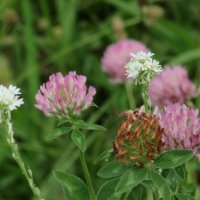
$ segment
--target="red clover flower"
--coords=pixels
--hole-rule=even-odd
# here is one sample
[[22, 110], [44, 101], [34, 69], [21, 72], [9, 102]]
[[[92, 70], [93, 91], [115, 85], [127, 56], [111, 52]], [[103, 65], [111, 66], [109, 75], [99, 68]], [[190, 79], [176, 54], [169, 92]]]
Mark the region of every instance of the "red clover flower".
[[196, 155], [200, 157], [200, 119], [198, 115], [198, 110], [196, 109], [190, 108], [185, 105], [182, 105], [178, 103], [176, 104], [172, 104], [165, 107], [165, 112], [161, 113], [160, 122], [161, 127], [164, 129], [164, 133], [162, 139], [163, 142], [166, 150], [179, 149], [190, 149], [194, 151]]
[[73, 115], [78, 115], [84, 110], [88, 108], [92, 104], [93, 98], [96, 92], [95, 88], [91, 86], [87, 89], [86, 82], [86, 77], [82, 75], [77, 75], [76, 72], [69, 72], [69, 74], [65, 76], [60, 72], [50, 76], [48, 81], [41, 86], [36, 96], [36, 107], [40, 110], [47, 116], [56, 116], [60, 118], [67, 117]]
[[148, 52], [148, 50], [146, 46], [141, 42], [134, 40], [128, 39], [124, 39], [108, 46], [105, 51], [103, 57], [101, 61], [102, 63], [102, 69], [109, 75], [110, 79], [111, 82], [114, 83], [126, 82], [128, 80], [126, 75], [124, 67], [126, 63], [130, 60], [131, 56], [130, 53], [134, 53], [139, 51]]
[[187, 72], [182, 66], [176, 66], [172, 68], [168, 67], [165, 68], [164, 71], [157, 75], [152, 81], [149, 88], [149, 93], [150, 99], [153, 105], [156, 106], [164, 106], [175, 103], [183, 103], [187, 100], [188, 100], [192, 97], [198, 95], [198, 91], [195, 85], [189, 80]]

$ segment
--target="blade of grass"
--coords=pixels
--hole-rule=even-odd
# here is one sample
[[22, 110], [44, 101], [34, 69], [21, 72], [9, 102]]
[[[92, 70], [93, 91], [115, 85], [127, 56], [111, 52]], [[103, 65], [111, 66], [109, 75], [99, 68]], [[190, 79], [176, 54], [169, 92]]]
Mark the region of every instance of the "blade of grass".
[[26, 56], [24, 65], [26, 69], [27, 67], [28, 75], [27, 79], [28, 85], [28, 96], [30, 104], [30, 106], [33, 106], [34, 104], [34, 100], [35, 94], [39, 86], [39, 78], [38, 80], [39, 74], [39, 67], [37, 61], [37, 49], [35, 39], [35, 35], [33, 27], [34, 18], [33, 13], [33, 8], [31, 4], [31, 1], [23, 0], [22, 3], [23, 14], [24, 22], [24, 41]]
[[[60, 39], [59, 49], [61, 49], [65, 47], [65, 46], [69, 46], [72, 42], [74, 37], [75, 37], [75, 23], [77, 10], [78, 2], [80, 1], [76, 0], [67, 0], [69, 1], [61, 0], [57, 0], [56, 2], [56, 6], [58, 14], [58, 20], [62, 30], [63, 31], [62, 36]], [[57, 60], [57, 63], [56, 63], [59, 69], [59, 70], [63, 70], [63, 68], [65, 64], [67, 58], [65, 57], [59, 57], [61, 58]]]
[[183, 64], [196, 60], [200, 60], [200, 48], [195, 48], [197, 49], [192, 49], [185, 52], [171, 59], [170, 64]]

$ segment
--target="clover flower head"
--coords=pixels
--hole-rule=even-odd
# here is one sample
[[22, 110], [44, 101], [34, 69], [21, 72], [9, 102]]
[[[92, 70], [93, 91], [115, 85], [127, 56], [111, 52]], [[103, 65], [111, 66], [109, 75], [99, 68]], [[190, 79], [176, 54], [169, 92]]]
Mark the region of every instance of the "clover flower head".
[[149, 89], [149, 96], [151, 101], [154, 106], [164, 106], [175, 103], [183, 103], [191, 98], [200, 94], [198, 90], [194, 84], [189, 80], [187, 71], [181, 66], [177, 66], [171, 67], [167, 66], [165, 69], [152, 80]]
[[127, 165], [133, 165], [142, 166], [151, 161], [155, 159], [157, 155], [161, 153], [162, 149], [162, 143], [161, 139], [163, 131], [164, 130], [160, 127], [158, 118], [154, 115], [145, 112], [141, 109], [134, 111], [128, 111], [122, 114], [126, 117], [119, 126], [117, 137], [114, 143], [115, 156], [118, 161]]
[[125, 72], [124, 66], [130, 59], [130, 52], [137, 52], [139, 51], [148, 52], [148, 48], [141, 42], [135, 40], [129, 39], [124, 39], [110, 45], [107, 47], [101, 60], [102, 68], [102, 70], [106, 72], [109, 76], [110, 82], [113, 83], [118, 83], [125, 82], [128, 80], [126, 75]]
[[69, 74], [65, 76], [60, 72], [50, 76], [48, 81], [42, 85], [36, 95], [36, 108], [42, 111], [47, 116], [56, 116], [60, 118], [67, 117], [73, 115], [78, 115], [84, 110], [88, 108], [92, 104], [93, 98], [96, 92], [95, 88], [91, 86], [87, 89], [86, 82], [86, 77], [82, 75], [77, 75], [76, 72], [69, 72]]
[[165, 112], [161, 113], [160, 122], [161, 127], [164, 129], [164, 133], [162, 139], [164, 146], [166, 150], [179, 149], [189, 149], [194, 151], [196, 156], [200, 157], [200, 119], [198, 115], [198, 110], [196, 109], [190, 108], [183, 104], [183, 105], [176, 103], [177, 104], [172, 104], [165, 107]]
[[149, 85], [149, 84], [151, 80], [154, 76], [162, 71], [162, 69], [159, 63], [159, 62], [154, 59], [152, 59], [153, 54], [150, 52], [146, 53], [141, 51], [136, 53], [131, 53], [131, 59], [125, 66], [125, 68], [127, 75], [128, 78], [133, 78], [133, 79], [136, 85], [137, 84]]
[[19, 107], [24, 103], [22, 98], [19, 98], [20, 93], [21, 95], [20, 89], [15, 86], [11, 85], [7, 88], [2, 85], [0, 85], [0, 109], [5, 108], [3, 109], [7, 109], [11, 111], [17, 109], [17, 107]]

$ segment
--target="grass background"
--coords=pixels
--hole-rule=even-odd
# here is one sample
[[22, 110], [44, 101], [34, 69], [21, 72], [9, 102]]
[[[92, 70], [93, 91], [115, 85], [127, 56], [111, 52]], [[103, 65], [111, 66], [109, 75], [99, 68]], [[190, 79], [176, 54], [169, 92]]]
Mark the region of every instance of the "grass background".
[[[87, 144], [89, 148], [87, 152], [89, 166], [91, 170], [96, 190], [103, 181], [96, 176], [96, 171], [101, 164], [93, 166], [93, 162], [96, 156], [106, 148], [112, 146], [112, 141], [115, 136], [119, 120], [117, 114], [129, 108], [127, 97], [124, 85], [111, 85], [106, 75], [102, 72], [100, 60], [107, 45], [117, 41], [116, 31], [113, 27], [113, 18], [118, 17], [122, 18], [127, 37], [142, 41], [156, 54], [156, 58], [163, 64], [182, 64], [188, 69], [190, 77], [196, 84], [200, 84], [200, 0], [143, 0], [139, 1], [133, 0], [30, 0], [0, 0], [0, 83], [5, 85], [14, 84], [22, 88], [23, 96], [25, 103], [23, 107], [13, 113], [13, 117], [16, 139], [25, 162], [32, 168], [36, 183], [40, 186], [42, 194], [47, 200], [60, 200], [65, 199], [63, 192], [59, 184], [52, 175], [52, 170], [56, 169], [82, 175], [76, 149], [67, 136], [62, 137], [50, 142], [46, 140], [48, 134], [55, 126], [55, 119], [44, 117], [42, 113], [34, 108], [34, 98], [40, 84], [48, 79], [49, 74], [59, 71], [65, 74], [74, 69], [80, 74], [88, 76], [88, 83], [96, 87], [97, 91], [94, 102], [99, 105], [100, 109], [92, 108], [84, 113], [84, 118], [91, 122], [100, 124], [106, 127], [109, 131], [104, 135], [95, 132], [87, 133]], [[10, 156], [10, 151], [0, 133], [0, 200], [24, 200], [33, 199], [32, 194], [17, 166]], [[143, 13], [144, 5], [149, 9], [153, 6], [158, 6], [164, 14], [157, 19], [156, 12]], [[134, 95], [137, 106], [141, 106], [141, 98], [138, 94], [139, 88], [134, 88]], [[194, 101], [200, 109], [200, 98], [196, 98]]]

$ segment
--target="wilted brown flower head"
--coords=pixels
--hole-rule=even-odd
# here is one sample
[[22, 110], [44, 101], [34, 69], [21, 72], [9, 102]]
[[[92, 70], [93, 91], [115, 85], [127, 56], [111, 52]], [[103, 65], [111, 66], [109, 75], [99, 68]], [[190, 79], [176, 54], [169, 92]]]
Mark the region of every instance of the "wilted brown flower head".
[[134, 111], [127, 111], [122, 114], [126, 117], [119, 126], [118, 133], [117, 137], [114, 143], [114, 148], [116, 159], [120, 162], [129, 165], [133, 165], [142, 166], [150, 161], [154, 160], [156, 156], [161, 153], [162, 147], [162, 143], [161, 139], [163, 131], [159, 124], [158, 120], [155, 115], [152, 115], [141, 110]]
[[160, 18], [165, 14], [164, 10], [161, 6], [153, 5], [146, 5], [142, 6], [142, 12], [144, 16], [144, 22], [149, 26], [151, 26], [155, 24], [158, 20]]
[[19, 22], [20, 21], [18, 13], [13, 9], [7, 9], [4, 14], [4, 21], [5, 25], [11, 28], [15, 27]]
[[116, 38], [118, 39], [116, 40], [121, 40], [127, 38], [126, 32], [124, 27], [124, 23], [123, 19], [119, 16], [114, 16], [112, 20], [112, 26], [114, 30]]

